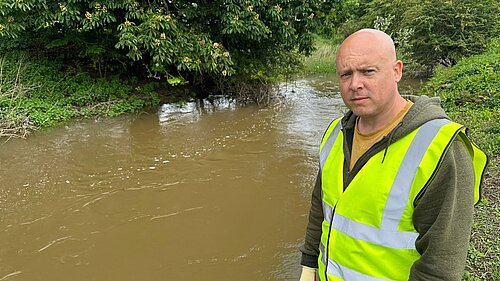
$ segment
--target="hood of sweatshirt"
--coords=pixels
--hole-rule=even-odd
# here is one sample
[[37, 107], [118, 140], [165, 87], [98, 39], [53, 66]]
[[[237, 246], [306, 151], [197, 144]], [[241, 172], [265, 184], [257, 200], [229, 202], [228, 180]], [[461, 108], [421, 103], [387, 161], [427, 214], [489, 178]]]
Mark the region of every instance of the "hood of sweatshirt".
[[[415, 104], [413, 104], [401, 122], [391, 133], [391, 143], [411, 132], [430, 120], [439, 119], [450, 119], [441, 106], [439, 97], [417, 96], [412, 95], [402, 96]], [[344, 128], [349, 129], [355, 128], [356, 117], [351, 110], [349, 111], [342, 120]]]
[[[450, 119], [440, 105], [440, 100], [438, 97], [418, 96], [402, 96], [414, 103], [402, 120], [396, 127], [396, 128], [381, 140], [374, 145], [363, 155], [359, 158], [352, 171], [344, 174], [344, 184], [346, 187], [365, 162], [375, 154], [380, 151], [384, 150], [383, 162], [388, 151], [390, 144], [393, 143], [416, 129], [428, 121], [436, 119]], [[345, 133], [346, 141], [345, 143], [349, 146], [352, 141], [352, 134], [356, 121], [356, 115], [354, 115], [352, 111], [349, 111], [343, 118], [341, 122]], [[344, 151], [348, 157], [344, 163], [346, 171], [349, 171], [350, 153], [350, 148], [344, 148]]]
[[439, 97], [417, 96], [402, 96], [405, 98], [413, 102], [414, 103], [408, 112], [403, 119], [399, 127], [393, 133], [393, 139], [396, 140], [402, 137], [412, 131], [416, 129], [425, 123], [431, 120], [438, 119], [450, 119], [445, 112], [441, 105]]

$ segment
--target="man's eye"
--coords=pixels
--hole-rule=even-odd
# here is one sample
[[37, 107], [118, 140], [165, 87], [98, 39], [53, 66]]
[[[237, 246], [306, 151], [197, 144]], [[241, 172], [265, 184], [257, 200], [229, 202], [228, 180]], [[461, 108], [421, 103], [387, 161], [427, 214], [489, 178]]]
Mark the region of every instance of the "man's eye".
[[352, 74], [350, 73], [342, 73], [340, 76], [340, 78], [347, 78]]
[[374, 69], [366, 69], [368, 70], [364, 70], [364, 73], [368, 75], [370, 75], [376, 72], [375, 71]]

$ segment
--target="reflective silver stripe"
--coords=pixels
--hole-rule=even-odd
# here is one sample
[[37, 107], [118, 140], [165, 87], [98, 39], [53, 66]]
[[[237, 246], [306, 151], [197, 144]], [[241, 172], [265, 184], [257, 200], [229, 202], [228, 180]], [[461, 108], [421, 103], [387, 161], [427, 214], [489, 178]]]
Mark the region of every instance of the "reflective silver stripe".
[[327, 258], [325, 254], [325, 248], [324, 244], [320, 241], [319, 246], [319, 250], [321, 253], [321, 257], [322, 255], [321, 262], [324, 264], [322, 265], [326, 265]]
[[[380, 278], [375, 277], [366, 275], [341, 265], [334, 261], [328, 258], [327, 273], [330, 275], [336, 276], [349, 281], [391, 281], [390, 279]], [[324, 254], [324, 247], [323, 243], [320, 243], [320, 250], [322, 253], [322, 262], [326, 265], [327, 258]]]
[[[323, 215], [325, 219], [325, 220], [330, 221], [333, 215], [333, 208], [327, 204], [327, 203], [323, 201], [323, 205], [322, 203], [323, 209]], [[322, 195], [322, 199], [323, 197], [323, 193], [321, 193]]]
[[359, 272], [353, 270], [349, 268], [343, 266], [330, 260], [329, 259], [329, 264], [327, 269], [327, 273], [334, 276], [337, 276], [345, 280], [352, 281], [391, 281], [390, 279], [380, 278], [375, 277], [363, 274]]
[[[334, 218], [331, 226], [338, 231], [355, 239], [364, 241], [390, 248], [399, 249], [415, 249], [415, 241], [418, 236], [417, 232], [408, 232], [398, 231], [398, 227], [408, 202], [411, 189], [415, 176], [423, 158], [429, 147], [442, 127], [452, 121], [444, 119], [436, 119], [428, 122], [421, 126], [409, 146], [395, 177], [394, 181], [390, 189], [382, 215], [382, 219], [380, 228], [378, 228], [351, 220], [337, 213], [333, 213], [333, 208], [323, 201], [323, 210], [325, 219], [330, 217], [333, 214]], [[321, 262], [326, 266], [328, 274], [340, 277], [346, 280], [372, 280], [374, 281], [389, 280], [367, 276], [354, 270], [347, 268], [328, 258], [325, 253], [325, 246], [320, 242], [320, 250], [322, 254]], [[331, 137], [337, 128], [338, 124], [323, 147], [320, 157], [322, 170], [328, 154], [324, 155], [323, 150], [329, 153], [333, 146], [334, 142], [329, 143]], [[334, 139], [335, 140], [338, 134], [338, 130]]]
[[327, 265], [327, 260], [328, 262], [328, 264], [335, 262], [327, 257], [325, 250], [325, 246], [321, 241], [319, 244], [319, 249], [322, 255], [321, 262], [324, 264], [322, 265]]
[[332, 131], [328, 137], [327, 141], [324, 144], [320, 152], [320, 168], [322, 171], [327, 158], [328, 157], [333, 146], [341, 129], [341, 121], [339, 121]]
[[[419, 130], [412, 141], [396, 175], [395, 180], [390, 190], [383, 214], [380, 228], [378, 228], [351, 220], [338, 214], [335, 214], [332, 227], [348, 236], [382, 246], [398, 249], [415, 249], [414, 242], [419, 235], [414, 232], [398, 232], [398, 226], [407, 204], [411, 187], [417, 170], [429, 146], [442, 126], [451, 121], [444, 119], [437, 119], [425, 123]], [[323, 201], [323, 210], [325, 218], [330, 218], [333, 213], [333, 209]]]
[[[341, 120], [339, 120], [339, 121], [329, 135], [321, 150], [320, 151], [320, 172], [322, 171], [325, 163], [338, 136], [340, 131], [341, 131]], [[323, 210], [324, 218], [332, 218], [333, 214], [333, 209], [322, 200], [323, 201]], [[323, 199], [324, 198], [323, 194], [323, 190], [321, 188], [321, 198]]]
[[356, 222], [336, 213], [333, 222], [333, 228], [351, 237], [356, 239], [391, 248], [400, 249], [415, 249], [415, 241], [418, 236], [418, 233], [412, 232], [398, 232], [380, 229], [372, 226]]
[[436, 119], [423, 124], [413, 139], [403, 159], [389, 193], [384, 210], [380, 227], [382, 229], [392, 231], [397, 231], [399, 223], [407, 204], [412, 184], [418, 168], [428, 148], [441, 128], [451, 121], [444, 119]]

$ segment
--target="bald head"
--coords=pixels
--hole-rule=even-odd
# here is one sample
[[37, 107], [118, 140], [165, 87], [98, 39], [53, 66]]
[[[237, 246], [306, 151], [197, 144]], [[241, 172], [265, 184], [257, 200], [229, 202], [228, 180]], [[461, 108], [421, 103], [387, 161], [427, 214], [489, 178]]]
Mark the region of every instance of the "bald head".
[[406, 105], [406, 101], [399, 95], [398, 84], [402, 76], [403, 63], [397, 59], [393, 40], [386, 33], [372, 29], [362, 29], [352, 34], [343, 41], [339, 48], [336, 58], [336, 68], [339, 79], [340, 92], [345, 104], [357, 115], [365, 132], [370, 132], [385, 125]]
[[339, 48], [336, 59], [338, 60], [340, 55], [341, 56], [347, 52], [353, 52], [363, 54], [369, 54], [379, 56], [379, 60], [380, 59], [391, 61], [396, 61], [396, 53], [394, 43], [391, 37], [385, 33], [379, 30], [371, 29], [362, 29], [348, 36], [342, 43]]

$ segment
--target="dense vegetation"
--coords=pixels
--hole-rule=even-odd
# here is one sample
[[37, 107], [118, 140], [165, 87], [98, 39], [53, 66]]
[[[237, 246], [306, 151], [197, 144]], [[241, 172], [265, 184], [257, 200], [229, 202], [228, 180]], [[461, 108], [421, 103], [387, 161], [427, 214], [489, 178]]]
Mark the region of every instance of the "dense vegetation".
[[443, 106], [452, 119], [467, 126], [470, 130], [470, 137], [490, 156], [490, 165], [486, 174], [483, 189], [483, 199], [476, 209], [473, 226], [473, 230], [467, 263], [467, 269], [464, 280], [500, 280], [500, 238], [497, 233], [500, 226], [500, 195], [498, 191], [498, 182], [500, 182], [500, 124], [497, 120], [500, 120], [500, 45], [497, 39], [485, 53], [469, 57], [462, 60], [454, 66], [449, 68], [439, 68], [422, 89], [421, 94], [439, 96], [442, 100]]
[[24, 135], [32, 128], [50, 126], [70, 118], [97, 115], [112, 115], [139, 110], [142, 106], [157, 105], [160, 98], [170, 100], [175, 96], [183, 98], [204, 97], [210, 94], [236, 94], [258, 101], [271, 92], [271, 83], [299, 66], [299, 57], [313, 50], [313, 34], [320, 22], [321, 11], [329, 9], [329, 3], [320, 0], [300, 1], [295, 0], [269, 1], [262, 0], [244, 1], [225, 0], [209, 1], [145, 1], [135, 0], [113, 1], [83, 1], [79, 0], [57, 1], [46, 0], [0, 1], [0, 103], [0, 129], [3, 135], [13, 136]]
[[328, 6], [326, 2], [318, 0], [300, 1], [296, 0], [276, 1], [257, 0], [247, 1], [224, 0], [210, 1], [151, 1], [129, 0], [120, 1], [100, 0], [85, 1], [77, 0], [60, 1], [44, 0], [0, 2], [0, 35], [4, 38], [0, 50], [26, 48], [38, 52], [49, 51], [51, 57], [61, 53], [60, 59], [77, 61], [83, 66], [91, 64], [99, 75], [110, 73], [140, 73], [150, 78], [167, 80], [172, 85], [188, 83], [197, 87], [199, 92], [221, 91], [226, 86], [241, 82], [267, 81], [297, 64], [297, 54], [308, 54], [312, 49], [312, 35], [319, 23], [318, 13]]
[[491, 49], [484, 53], [464, 59], [454, 66], [450, 68], [441, 67], [436, 70], [432, 78], [426, 83], [421, 92], [427, 95], [440, 95], [444, 109], [457, 118], [464, 120], [475, 136], [481, 143], [481, 147], [487, 151], [489, 155], [498, 155], [500, 151], [500, 113], [500, 45], [498, 39], [496, 44], [492, 44]]
[[18, 53], [11, 53], [0, 58], [0, 137], [25, 136], [32, 130], [36, 128], [52, 126], [76, 117], [105, 116], [116, 116], [123, 113], [137, 111], [149, 106], [157, 105], [159, 101], [159, 94], [153, 90], [153, 84], [148, 84], [131, 89], [134, 81], [126, 83], [116, 77], [95, 79], [84, 73], [67, 73], [61, 72], [61, 66], [56, 63], [47, 61], [33, 61]]
[[473, 0], [453, 1], [431, 0], [347, 0], [337, 4], [335, 17], [328, 18], [327, 24], [331, 33], [342, 37], [360, 28], [367, 27], [375, 27], [392, 35], [398, 48], [399, 56], [404, 59], [407, 65], [412, 65], [430, 73], [436, 65], [451, 66], [466, 57], [484, 52], [491, 39], [500, 36], [500, 2], [495, 0]]

